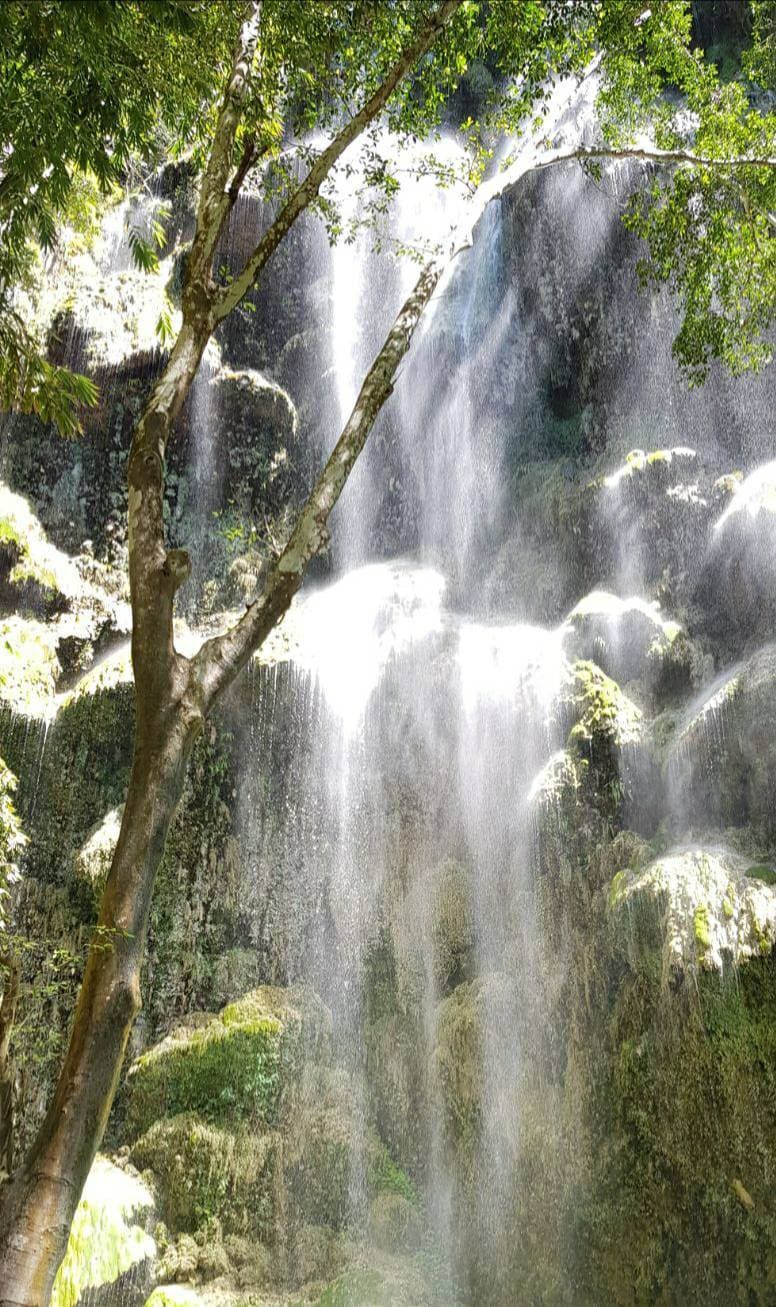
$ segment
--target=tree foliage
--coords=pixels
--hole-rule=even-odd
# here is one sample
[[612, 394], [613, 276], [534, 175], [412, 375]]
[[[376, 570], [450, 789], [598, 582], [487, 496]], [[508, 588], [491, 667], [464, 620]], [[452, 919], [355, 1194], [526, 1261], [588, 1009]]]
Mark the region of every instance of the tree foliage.
[[63, 435], [79, 432], [78, 409], [95, 401], [95, 390], [87, 379], [47, 364], [33, 329], [13, 309], [13, 290], [31, 276], [36, 250], [53, 251], [61, 224], [87, 225], [99, 199], [124, 182], [134, 159], [157, 159], [167, 143], [182, 142], [199, 129], [200, 111], [224, 76], [238, 21], [233, 7], [201, 0], [14, 0], [0, 6], [0, 368], [0, 402], [56, 422]]
[[[607, 141], [620, 146], [635, 141], [647, 128], [659, 146], [688, 145], [709, 161], [704, 167], [662, 170], [634, 198], [626, 221], [649, 245], [641, 280], [672, 284], [684, 315], [674, 352], [692, 379], [702, 380], [715, 357], [737, 372], [761, 366], [771, 355], [762, 337], [774, 320], [775, 214], [774, 114], [762, 111], [754, 88], [773, 87], [776, 32], [771, 0], [750, 0], [750, 43], [743, 54], [741, 79], [722, 84], [717, 68], [693, 48], [690, 0], [662, 0], [650, 9], [640, 0], [465, 0], [438, 42], [390, 97], [382, 122], [371, 124], [362, 139], [362, 170], [371, 194], [360, 221], [376, 221], [401, 184], [384, 146], [385, 132], [411, 139], [425, 137], [444, 121], [456, 90], [473, 67], [488, 67], [475, 114], [461, 125], [470, 142], [468, 182], [475, 185], [492, 159], [497, 136], [523, 130], [541, 111], [553, 74], [582, 70], [597, 53], [602, 61], [601, 118]], [[167, 155], [188, 152], [196, 166], [205, 166], [244, 5], [193, 0], [8, 0], [0, 8], [0, 317], [0, 401], [56, 422], [65, 435], [79, 432], [78, 408], [95, 401], [87, 381], [47, 364], [35, 333], [13, 308], [13, 292], [29, 272], [35, 249], [52, 250], [62, 223], [87, 226], [99, 198]], [[320, 141], [372, 93], [434, 6], [426, 0], [263, 0], [259, 54], [234, 140], [233, 169], [245, 168], [265, 197], [281, 203], [321, 151]], [[153, 270], [164, 234], [130, 230], [128, 242], [138, 267]], [[333, 239], [353, 235], [325, 189], [314, 201]], [[752, 156], [771, 161], [760, 169], [727, 165]], [[440, 183], [451, 180], [439, 164]]]

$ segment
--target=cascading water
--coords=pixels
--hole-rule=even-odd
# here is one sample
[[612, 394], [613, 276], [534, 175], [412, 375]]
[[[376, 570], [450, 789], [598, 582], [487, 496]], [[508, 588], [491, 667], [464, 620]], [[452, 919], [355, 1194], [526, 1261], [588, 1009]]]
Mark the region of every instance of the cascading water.
[[[434, 1292], [356, 1299], [373, 1304], [575, 1307], [656, 1300], [689, 1240], [671, 1226], [676, 1205], [694, 1230], [701, 1211], [766, 1210], [761, 1191], [746, 1205], [749, 1159], [770, 1156], [753, 1126], [734, 1164], [693, 1098], [677, 1108], [660, 1075], [690, 1058], [695, 1008], [674, 1006], [703, 992], [710, 970], [759, 956], [776, 931], [776, 901], [766, 883], [774, 831], [767, 767], [776, 735], [773, 560], [774, 474], [763, 424], [744, 441], [766, 384], [713, 379], [706, 394], [681, 390], [669, 356], [675, 321], [661, 295], [639, 301], [618, 216], [635, 170], [613, 166], [596, 182], [575, 165], [524, 175], [545, 148], [589, 139], [595, 80], [554, 88], [543, 129], [504, 149], [511, 185], [493, 195], [437, 293], [334, 518], [331, 549], [196, 754], [150, 930], [147, 1006], [134, 1051], [151, 1051], [126, 1091], [179, 1050], [228, 1042], [229, 1021], [205, 1015], [262, 989], [260, 1020], [249, 1027], [249, 1073], [263, 1062], [266, 1028], [320, 994], [334, 1027], [282, 1050], [283, 1116], [257, 1115], [253, 1077], [246, 1104], [212, 1059], [201, 1101], [191, 1102], [188, 1052], [173, 1071], [187, 1082], [128, 1138], [133, 1165], [155, 1172], [178, 1243], [164, 1273], [189, 1277], [194, 1230], [200, 1277], [218, 1278], [226, 1262], [252, 1285], [330, 1285], [352, 1255], [402, 1279], [410, 1263]], [[280, 247], [253, 307], [230, 318], [202, 365], [167, 471], [170, 540], [193, 548], [196, 572], [182, 599], [197, 632], [176, 627], [176, 647], [187, 656], [256, 589], [257, 539], [286, 531], [289, 504], [338, 435], [373, 355], [416, 275], [416, 263], [390, 251], [441, 247], [473, 217], [462, 187], [435, 188], [432, 170], [463, 171], [457, 139], [400, 150], [383, 134], [372, 144], [403, 183], [398, 204], [378, 221], [379, 251], [361, 222], [356, 154], [333, 183], [336, 204], [355, 237], [330, 249], [321, 223], [307, 217]], [[4, 724], [4, 750], [17, 774], [36, 861], [26, 913], [60, 924], [75, 901], [83, 936], [118, 823], [131, 713], [125, 625], [94, 592], [94, 625], [74, 633], [55, 611], [59, 651], [73, 659], [61, 683], [44, 660], [38, 705]], [[118, 313], [102, 357], [107, 374], [145, 386], [158, 364], [151, 297], [138, 339]], [[236, 206], [217, 261], [239, 267], [269, 212], [249, 193]], [[98, 267], [133, 299], [124, 209], [109, 219]], [[701, 1173], [722, 1156], [719, 1194], [707, 1203], [696, 1176], [664, 1180], [691, 1155], [698, 1135]], [[686, 1084], [724, 1098], [703, 1051]], [[86, 338], [72, 317], [62, 334], [65, 357], [75, 363]], [[49, 494], [53, 505], [83, 475], [76, 461]], [[768, 1240], [747, 1227], [727, 1261]], [[85, 774], [83, 812], [59, 782]], [[25, 453], [8, 440], [8, 468], [31, 475]], [[246, 1229], [262, 1246], [249, 1279]], [[681, 1138], [653, 1144], [654, 1119]], [[110, 456], [121, 466], [123, 406]], [[43, 624], [14, 616], [6, 637]], [[60, 844], [76, 851], [75, 890]], [[629, 1297], [643, 1261], [648, 1289]], [[114, 1300], [128, 1303], [134, 1288], [117, 1281]], [[115, 511], [89, 505], [100, 529]], [[95, 765], [90, 739], [109, 740]], [[328, 1288], [319, 1303], [350, 1301]]]
[[[273, 957], [273, 981], [310, 981], [335, 1013], [335, 1038], [349, 1079], [350, 1221], [360, 1228], [374, 1129], [420, 1185], [448, 1270], [463, 1273], [462, 1290], [476, 1295], [474, 1243], [496, 1260], [520, 1181], [521, 1110], [530, 1092], [533, 1026], [541, 1023], [533, 885], [535, 831], [530, 796], [533, 779], [562, 742], [560, 697], [568, 679], [563, 629], [479, 621], [466, 614], [482, 606], [480, 567], [504, 529], [504, 457], [489, 360], [503, 357], [515, 307], [503, 276], [500, 200], [493, 200], [479, 223], [473, 248], [449, 279], [411, 356], [374, 438], [375, 446], [348, 486], [334, 528], [334, 556], [341, 578], [299, 600], [289, 622], [289, 662], [254, 674], [252, 716], [257, 725], [243, 769], [240, 806], [261, 916], [253, 925], [255, 943]], [[334, 250], [332, 261], [332, 353], [340, 422], [345, 418], [376, 343], [415, 278], [412, 265], [399, 271], [361, 237]], [[466, 1177], [451, 1150], [451, 1048], [471, 1019], [462, 997], [482, 1029], [483, 1095], [466, 1106], [477, 1141]], [[389, 235], [401, 245], [442, 244], [467, 213], [463, 198], [432, 207], [425, 179], [409, 187]], [[392, 978], [387, 1000], [400, 1043], [392, 1050], [375, 1039], [375, 978], [387, 970]], [[461, 1204], [469, 1202], [473, 1217], [472, 1246], [459, 1257]], [[357, 217], [346, 193], [338, 197], [346, 219]], [[399, 1082], [407, 1102], [391, 1101], [391, 1084]], [[568, 92], [559, 97], [558, 121], [567, 113]], [[443, 153], [453, 163], [459, 148], [447, 141]], [[393, 561], [367, 562], [369, 555], [397, 554]], [[411, 1101], [416, 1119], [401, 1120]]]

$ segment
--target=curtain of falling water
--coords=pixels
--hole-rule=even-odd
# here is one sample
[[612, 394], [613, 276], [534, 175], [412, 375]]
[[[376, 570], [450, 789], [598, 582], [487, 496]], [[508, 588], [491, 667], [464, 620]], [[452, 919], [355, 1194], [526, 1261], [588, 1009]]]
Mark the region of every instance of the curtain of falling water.
[[[389, 936], [404, 1007], [412, 1011], [417, 1038], [407, 1075], [423, 1086], [422, 1152], [411, 1159], [448, 1262], [455, 1261], [453, 1227], [460, 1180], [448, 1145], [445, 1108], [434, 1067], [442, 1010], [454, 991], [470, 984], [484, 1036], [481, 1137], [474, 1169], [484, 1188], [473, 1206], [483, 1247], [496, 1248], [518, 1159], [502, 1147], [514, 1129], [525, 1050], [519, 1034], [535, 1015], [530, 823], [527, 802], [531, 780], [557, 746], [555, 703], [564, 669], [560, 634], [526, 626], [489, 626], [460, 615], [478, 608], [482, 562], [503, 524], [503, 440], [491, 362], [503, 354], [514, 307], [502, 276], [501, 205], [496, 200], [479, 223], [474, 246], [459, 261], [414, 349], [336, 515], [333, 557], [341, 578], [300, 601], [290, 662], [255, 674], [252, 748], [243, 768], [241, 812], [256, 894], [255, 938], [270, 979], [309, 979], [333, 1010], [340, 1054], [351, 1081], [351, 1207], [354, 1220], [362, 1211], [368, 1144], [386, 1069], [368, 1058], [369, 962], [379, 939]], [[331, 253], [331, 354], [337, 402], [328, 444], [350, 409], [363, 374], [417, 272], [375, 254], [365, 233]], [[460, 195], [434, 200], [428, 179], [406, 187], [388, 236], [417, 246], [444, 239], [464, 214]], [[445, 921], [451, 904], [464, 937], [451, 963]], [[338, 196], [346, 220], [357, 215], [351, 191]], [[506, 1023], [516, 1034], [506, 1044], [498, 1032]], [[442, 151], [454, 159], [458, 146], [445, 141]], [[379, 1124], [391, 1135], [390, 1111]]]

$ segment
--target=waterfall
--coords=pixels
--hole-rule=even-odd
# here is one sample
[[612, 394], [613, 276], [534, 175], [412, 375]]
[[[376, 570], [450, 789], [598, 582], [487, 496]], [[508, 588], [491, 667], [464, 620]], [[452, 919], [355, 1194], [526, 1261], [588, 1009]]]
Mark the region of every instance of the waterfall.
[[[567, 627], [514, 621], [525, 599], [518, 593], [500, 613], [488, 600], [486, 579], [508, 526], [508, 451], [503, 422], [504, 400], [519, 384], [506, 361], [520, 354], [515, 297], [504, 260], [502, 203], [497, 197], [486, 206], [472, 245], [448, 275], [334, 518], [334, 581], [308, 587], [288, 617], [288, 659], [254, 673], [249, 755], [242, 760], [238, 811], [255, 894], [251, 931], [273, 982], [310, 981], [333, 1012], [337, 1054], [348, 1075], [351, 1132], [349, 1221], [352, 1232], [363, 1230], [365, 1178], [374, 1128], [420, 1188], [441, 1259], [453, 1276], [498, 1257], [521, 1184], [521, 1143], [538, 1108], [536, 1031], [542, 1029], [541, 951], [537, 934], [535, 781], [563, 744]], [[335, 398], [327, 441], [333, 441], [354, 400], [358, 384], [415, 275], [413, 263], [396, 263], [387, 247], [442, 245], [468, 212], [465, 195], [435, 191], [419, 150], [390, 156], [392, 167], [409, 174], [398, 210], [382, 223], [380, 253], [365, 230], [334, 246], [330, 264], [330, 355]], [[481, 1086], [462, 1089], [474, 1144], [467, 1176], [453, 1145], [454, 1048], [462, 1038], [481, 1069]], [[588, 127], [589, 87], [581, 109], [564, 85], [553, 97], [553, 129], [579, 133]], [[399, 1042], [395, 1048], [380, 1045], [374, 1030], [374, 975], [392, 977], [384, 1001]], [[335, 189], [345, 227], [359, 220], [352, 160]], [[461, 1204], [468, 1200], [473, 1223], [466, 1249], [459, 1248]], [[450, 168], [460, 165], [460, 146], [450, 138], [436, 147]], [[513, 143], [512, 158], [531, 160], [532, 140]], [[460, 1289], [476, 1301], [476, 1283], [461, 1282]], [[390, 1097], [397, 1082], [405, 1099]]]
[[[768, 1246], [754, 1220], [766, 1203], [744, 1167], [766, 1158], [753, 1107], [735, 1165], [725, 1152], [741, 1084], [764, 1097], [751, 1065], [714, 1081], [707, 1040], [742, 1020], [727, 1011], [691, 1048], [700, 997], [731, 974], [744, 993], [742, 960], [762, 961], [776, 931], [772, 783], [776, 713], [775, 479], [767, 381], [712, 377], [705, 392], [685, 390], [670, 358], [676, 318], [665, 294], [636, 297], [635, 244], [619, 223], [625, 197], [643, 177], [637, 164], [613, 164], [592, 178], [576, 163], [533, 171], [542, 151], [593, 139], [596, 75], [548, 87], [543, 123], [502, 144], [473, 208], [464, 142], [452, 129], [433, 142], [399, 142], [384, 125], [348, 152], [324, 189], [343, 227], [335, 243], [312, 212], [294, 225], [268, 265], [255, 298], [227, 319], [208, 348], [169, 450], [165, 510], [170, 543], [191, 549], [194, 572], [179, 601], [175, 648], [188, 657], [250, 601], [315, 473], [337, 439], [371, 363], [426, 257], [470, 229], [419, 326], [389, 398], [333, 514], [331, 547], [199, 741], [161, 872], [151, 927], [136, 1080], [170, 1058], [172, 1090], [126, 1144], [132, 1164], [158, 1175], [159, 1213], [178, 1180], [164, 1265], [171, 1279], [243, 1275], [250, 1289], [327, 1287], [318, 1305], [350, 1302], [332, 1282], [344, 1267], [385, 1258], [434, 1280], [435, 1294], [406, 1296], [420, 1307], [511, 1307], [529, 1304], [696, 1301], [659, 1278], [707, 1210], [730, 1221], [735, 1247], [719, 1244], [735, 1275], [740, 1248]], [[59, 451], [51, 477], [33, 442], [3, 431], [3, 475], [19, 479], [59, 544], [90, 522], [83, 575], [24, 518], [41, 595], [5, 576], [6, 648], [42, 641], [29, 701], [12, 712], [13, 680], [2, 702], [4, 753], [19, 779], [20, 812], [30, 831], [34, 886], [65, 938], [74, 916], [85, 938], [120, 816], [132, 721], [127, 605], [91, 590], [88, 631], [69, 623], [68, 599], [112, 554], [105, 541], [126, 512], [122, 475], [132, 423], [163, 358], [154, 323], [194, 219], [179, 191], [163, 272], [143, 283], [131, 268], [127, 222], [148, 231], [164, 188], [114, 208], [59, 344], [62, 362], [93, 362], [108, 390], [103, 427]], [[236, 272], [273, 209], [248, 189], [233, 209], [215, 265]], [[666, 1074], [686, 1057], [691, 1073], [674, 1129]], [[146, 1255], [126, 1267], [109, 1302], [143, 1293]], [[191, 1101], [194, 1056], [203, 1049], [214, 1096]], [[402, 183], [386, 209], [367, 177], [378, 169]], [[648, 1241], [677, 1193], [678, 1222], [661, 1246]], [[277, 1115], [257, 1104], [261, 1077], [279, 1085]], [[237, 1068], [210, 1049], [209, 1039], [249, 1049]], [[120, 1097], [115, 1136], [123, 1149], [133, 1076]], [[727, 1093], [732, 1105], [715, 1138], [707, 1122]], [[236, 1104], [226, 1070], [247, 1076], [246, 1100]], [[248, 1153], [239, 1200], [231, 1192], [239, 1150]], [[652, 1279], [640, 1297], [628, 1296], [642, 1261]], [[747, 1026], [741, 1056], [766, 1063]], [[702, 1189], [703, 1172], [719, 1163], [716, 1197]], [[698, 1145], [700, 1164], [669, 1184]], [[294, 1266], [306, 1244], [322, 1255]]]

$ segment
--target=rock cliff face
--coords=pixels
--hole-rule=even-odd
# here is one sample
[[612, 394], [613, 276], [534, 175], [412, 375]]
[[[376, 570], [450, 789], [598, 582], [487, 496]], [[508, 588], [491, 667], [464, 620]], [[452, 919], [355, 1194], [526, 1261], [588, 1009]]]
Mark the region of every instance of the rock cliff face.
[[[370, 539], [368, 563], [303, 599], [198, 743], [156, 888], [141, 1015], [106, 1144], [54, 1297], [58, 1307], [101, 1303], [234, 1303], [571, 1305], [768, 1304], [776, 1300], [776, 827], [772, 799], [776, 777], [776, 481], [769, 447], [773, 378], [712, 381], [690, 394], [673, 371], [669, 302], [635, 294], [635, 247], [618, 224], [616, 199], [635, 177], [613, 168], [599, 186], [568, 167], [527, 179], [493, 207], [412, 358], [337, 522], [331, 574], [357, 534]], [[169, 168], [158, 185], [173, 201], [174, 223], [158, 283], [123, 268], [120, 245], [72, 257], [62, 272], [62, 304], [51, 304], [51, 352], [93, 370], [104, 402], [81, 442], [67, 444], [28, 418], [5, 422], [0, 503], [0, 753], [5, 763], [0, 819], [7, 845], [2, 908], [25, 968], [14, 1050], [20, 1148], [39, 1121], [57, 1064], [119, 823], [130, 754], [133, 710], [124, 573], [124, 468], [132, 422], [161, 361], [152, 330], [165, 281], [174, 297], [190, 226], [190, 177]], [[310, 221], [278, 252], [254, 311], [239, 314], [207, 354], [170, 458], [169, 537], [193, 546], [197, 562], [176, 637], [184, 653], [248, 597], [337, 420], [336, 345], [327, 327], [335, 281], [323, 233]], [[237, 212], [222, 255], [235, 263], [260, 215], [250, 197]], [[106, 1251], [85, 1269], [82, 1241]], [[379, 563], [400, 551], [421, 562]]]

